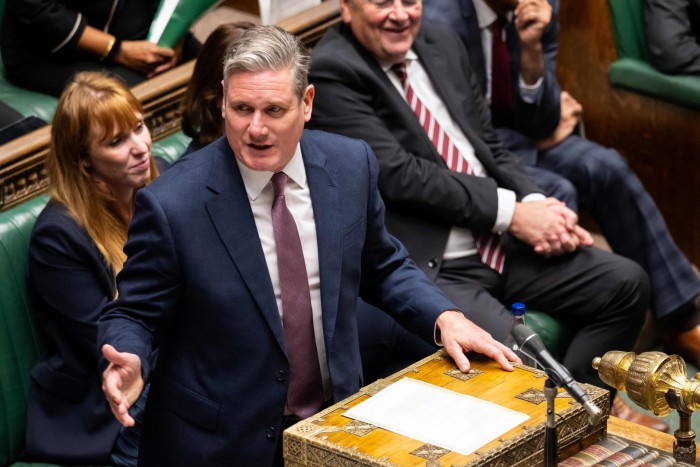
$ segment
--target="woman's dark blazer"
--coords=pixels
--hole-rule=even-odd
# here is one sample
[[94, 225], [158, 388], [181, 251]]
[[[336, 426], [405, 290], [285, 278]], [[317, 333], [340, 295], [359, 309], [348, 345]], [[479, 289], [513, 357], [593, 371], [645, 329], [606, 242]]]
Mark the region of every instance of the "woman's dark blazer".
[[114, 274], [84, 228], [75, 221], [61, 204], [50, 202], [38, 218], [32, 233], [29, 252], [27, 285], [29, 297], [38, 323], [46, 338], [46, 351], [32, 370], [27, 420], [26, 459], [59, 462], [106, 464], [120, 426], [111, 413], [101, 389], [96, 346], [96, 325], [101, 307], [113, 298], [115, 293]]

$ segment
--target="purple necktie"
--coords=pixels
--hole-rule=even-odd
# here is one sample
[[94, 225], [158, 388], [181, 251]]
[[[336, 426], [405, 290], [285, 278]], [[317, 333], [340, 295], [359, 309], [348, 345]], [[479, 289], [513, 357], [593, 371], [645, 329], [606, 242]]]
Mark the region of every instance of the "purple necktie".
[[503, 32], [508, 23], [507, 19], [503, 16], [498, 16], [497, 20], [492, 25], [492, 32], [491, 101], [492, 122], [494, 127], [501, 127], [509, 125], [512, 119], [513, 105], [511, 72], [510, 67], [509, 54], [506, 43], [503, 39]]
[[[399, 78], [404, 90], [406, 99], [422, 127], [450, 170], [474, 175], [474, 171], [470, 166], [468, 161], [452, 143], [447, 133], [442, 129], [437, 121], [415, 93], [408, 79], [405, 62], [401, 62], [393, 65], [391, 69]], [[492, 232], [484, 232], [475, 236], [475, 242], [482, 262], [500, 274], [503, 270], [505, 261], [505, 253], [502, 247], [499, 234]]]
[[301, 243], [295, 221], [286, 205], [284, 191], [288, 177], [283, 171], [274, 174], [271, 180], [274, 192], [274, 199], [271, 211], [278, 266], [282, 306], [283, 324], [287, 354], [290, 366], [290, 375], [287, 402], [287, 408], [294, 414], [303, 419], [315, 414], [323, 403], [323, 387], [314, 333], [310, 294], [308, 280]]

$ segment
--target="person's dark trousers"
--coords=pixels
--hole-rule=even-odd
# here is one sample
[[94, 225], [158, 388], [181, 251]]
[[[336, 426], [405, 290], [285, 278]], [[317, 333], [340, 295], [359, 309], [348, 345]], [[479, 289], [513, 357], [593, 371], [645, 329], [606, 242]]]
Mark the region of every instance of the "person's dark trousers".
[[638, 178], [619, 153], [573, 134], [558, 145], [540, 154], [538, 166], [560, 175], [572, 182], [577, 191], [580, 209], [589, 211], [598, 224], [603, 235], [615, 253], [630, 259], [641, 265], [649, 275], [652, 293], [652, 309], [657, 317], [662, 318], [674, 312], [686, 309], [700, 292], [700, 282], [687, 258], [676, 245], [658, 208]]
[[560, 360], [569, 369], [576, 380], [605, 387], [591, 365], [593, 359], [611, 350], [630, 350], [643, 323], [649, 299], [649, 288], [647, 275], [637, 264], [623, 257], [605, 252], [595, 247], [583, 247], [573, 253], [548, 259], [535, 253], [531, 247], [509, 237], [505, 271], [499, 275], [481, 263], [477, 256], [443, 262], [436, 284], [464, 311], [467, 317], [483, 328], [499, 341], [503, 341], [510, 331], [511, 319], [509, 307], [512, 302], [524, 302], [528, 308], [545, 312], [562, 321], [575, 332]]

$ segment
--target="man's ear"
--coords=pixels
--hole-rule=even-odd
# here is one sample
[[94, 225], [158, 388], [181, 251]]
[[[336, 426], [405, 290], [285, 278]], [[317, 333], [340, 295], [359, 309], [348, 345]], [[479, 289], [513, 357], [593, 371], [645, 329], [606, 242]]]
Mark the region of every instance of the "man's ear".
[[304, 121], [307, 122], [310, 120], [312, 114], [313, 100], [315, 93], [315, 87], [311, 84], [307, 86], [302, 99], [301, 105], [303, 106], [304, 117]]
[[349, 0], [340, 0], [341, 18], [341, 19], [344, 23], [348, 24], [351, 22], [352, 16], [351, 9], [351, 5], [349, 5]]

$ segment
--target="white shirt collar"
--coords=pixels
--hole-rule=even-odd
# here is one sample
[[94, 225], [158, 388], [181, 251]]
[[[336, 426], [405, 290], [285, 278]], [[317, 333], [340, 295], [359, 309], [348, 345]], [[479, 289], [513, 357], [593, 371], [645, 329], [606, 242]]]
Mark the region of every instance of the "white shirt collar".
[[[485, 0], [472, 0], [476, 11], [479, 28], [483, 30], [484, 29], [491, 26], [496, 20], [498, 16], [486, 3]], [[505, 16], [509, 22], [513, 20], [513, 11], [509, 11]]]
[[[252, 200], [256, 200], [260, 194], [267, 185], [272, 177], [273, 172], [252, 170], [236, 159], [248, 196]], [[289, 178], [300, 186], [305, 188], [306, 182], [306, 174], [299, 142], [292, 158], [282, 170], [287, 174]]]
[[[418, 58], [415, 52], [411, 49], [409, 49], [406, 54], [405, 59], [407, 63], [407, 64], [412, 61], [417, 60]], [[383, 61], [379, 60], [378, 60], [381, 67], [384, 72], [387, 73], [389, 72], [391, 68], [394, 64], [392, 63], [387, 63]]]

